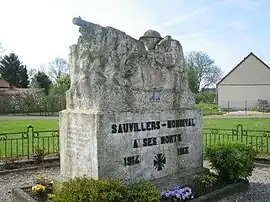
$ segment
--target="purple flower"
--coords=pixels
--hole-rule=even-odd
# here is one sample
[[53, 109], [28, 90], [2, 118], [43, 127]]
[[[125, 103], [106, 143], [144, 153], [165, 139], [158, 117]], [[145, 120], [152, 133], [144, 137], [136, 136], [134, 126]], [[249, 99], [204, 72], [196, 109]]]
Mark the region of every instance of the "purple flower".
[[183, 190], [182, 189], [178, 189], [177, 192], [178, 194], [182, 194], [183, 192]]
[[181, 194], [177, 193], [176, 196], [176, 198], [181, 199], [181, 197], [182, 199]]
[[176, 185], [171, 189], [174, 190], [179, 190], [180, 188], [180, 186]]
[[175, 196], [176, 195], [175, 191], [169, 191], [170, 195], [171, 196]]
[[191, 193], [191, 189], [188, 187], [186, 187], [184, 188], [186, 192]]
[[188, 199], [193, 198], [191, 189], [189, 187], [181, 188], [180, 186], [176, 185], [174, 186], [169, 190], [165, 192], [161, 192], [163, 193], [161, 194], [163, 198], [171, 199], [175, 201], [180, 201]]

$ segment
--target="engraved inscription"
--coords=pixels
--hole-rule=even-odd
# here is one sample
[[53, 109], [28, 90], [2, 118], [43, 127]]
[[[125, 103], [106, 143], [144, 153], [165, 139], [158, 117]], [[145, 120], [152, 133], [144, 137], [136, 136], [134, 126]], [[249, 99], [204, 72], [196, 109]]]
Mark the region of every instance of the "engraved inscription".
[[184, 155], [189, 153], [189, 149], [188, 151], [189, 147], [183, 147], [181, 148], [177, 148], [177, 154], [180, 155]]
[[184, 127], [195, 126], [195, 119], [193, 118], [189, 118], [191, 119], [185, 119], [171, 120], [167, 120], [166, 123], [162, 123], [159, 121], [152, 121], [137, 123], [130, 123], [116, 124], [112, 124], [111, 127], [111, 133], [115, 134], [116, 133], [123, 133], [136, 132], [145, 131], [158, 130], [162, 127], [167, 126], [167, 128], [175, 128]]
[[140, 156], [138, 155], [134, 156], [126, 157], [124, 159], [124, 166], [130, 166], [138, 164], [140, 164]]
[[133, 140], [133, 148], [145, 147], [158, 145], [165, 144], [170, 144], [174, 143], [179, 142], [182, 140], [181, 136], [183, 135], [181, 134], [177, 134], [173, 135], [168, 135], [157, 137], [148, 137], [150, 138], [137, 139]]
[[[195, 127], [195, 118], [190, 118], [186, 119], [168, 120], [163, 122], [159, 121], [152, 121], [136, 123], [129, 123], [111, 124], [111, 133], [115, 134], [118, 133], [141, 132], [146, 131], [158, 130], [162, 127], [165, 127], [169, 129], [173, 128], [188, 127]], [[149, 147], [168, 144], [173, 144], [182, 141], [182, 132], [177, 134], [171, 134], [167, 135], [167, 134], [159, 136], [151, 137], [147, 137], [140, 139], [136, 139], [132, 140], [131, 145], [132, 149], [140, 148]], [[154, 158], [154, 164], [155, 170], [160, 171], [164, 168], [167, 160], [164, 153], [158, 153]], [[141, 155], [135, 155], [133, 156], [123, 157], [123, 162], [124, 166], [132, 166], [141, 163]], [[189, 147], [182, 147], [177, 149], [177, 155], [184, 155], [189, 153]]]

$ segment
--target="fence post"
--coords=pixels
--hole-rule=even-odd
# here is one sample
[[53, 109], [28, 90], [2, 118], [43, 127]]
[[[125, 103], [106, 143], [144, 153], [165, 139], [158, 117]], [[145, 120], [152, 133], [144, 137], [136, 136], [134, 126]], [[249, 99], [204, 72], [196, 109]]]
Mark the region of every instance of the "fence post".
[[245, 115], [247, 115], [247, 101], [245, 101]]
[[29, 142], [30, 134], [30, 129], [32, 129], [32, 127], [30, 124], [27, 128], [27, 156], [29, 161], [30, 157], [30, 140]]

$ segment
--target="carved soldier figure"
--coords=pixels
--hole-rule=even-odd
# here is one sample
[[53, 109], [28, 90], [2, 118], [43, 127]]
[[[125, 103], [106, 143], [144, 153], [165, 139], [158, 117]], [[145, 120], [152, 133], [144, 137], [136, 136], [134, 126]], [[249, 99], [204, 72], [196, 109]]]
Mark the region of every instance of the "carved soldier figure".
[[139, 38], [139, 40], [143, 42], [147, 50], [154, 50], [156, 46], [162, 38], [160, 34], [156, 31], [152, 30], [147, 30], [142, 37]]

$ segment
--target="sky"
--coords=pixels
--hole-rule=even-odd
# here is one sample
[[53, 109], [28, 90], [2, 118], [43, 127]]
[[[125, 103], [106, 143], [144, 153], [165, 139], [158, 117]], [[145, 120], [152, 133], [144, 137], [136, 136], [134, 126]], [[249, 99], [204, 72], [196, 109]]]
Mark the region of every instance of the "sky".
[[270, 0], [0, 0], [1, 9], [0, 16], [0, 42], [5, 49], [6, 53], [13, 52], [19, 55], [20, 60], [29, 68], [37, 68], [42, 64], [47, 63], [57, 57], [62, 57], [68, 60], [69, 47], [77, 42], [79, 35], [78, 27], [72, 24], [73, 17], [81, 16], [82, 19], [105, 26], [110, 26], [121, 30], [133, 37], [138, 39], [147, 29], [153, 29], [159, 32], [163, 36], [169, 35], [173, 38], [179, 40], [183, 47], [184, 53], [192, 51], [202, 51], [208, 54], [222, 70], [224, 75], [237, 65], [241, 60], [251, 52], [254, 53], [265, 62], [270, 65], [270, 28], [269, 24], [270, 18]]

